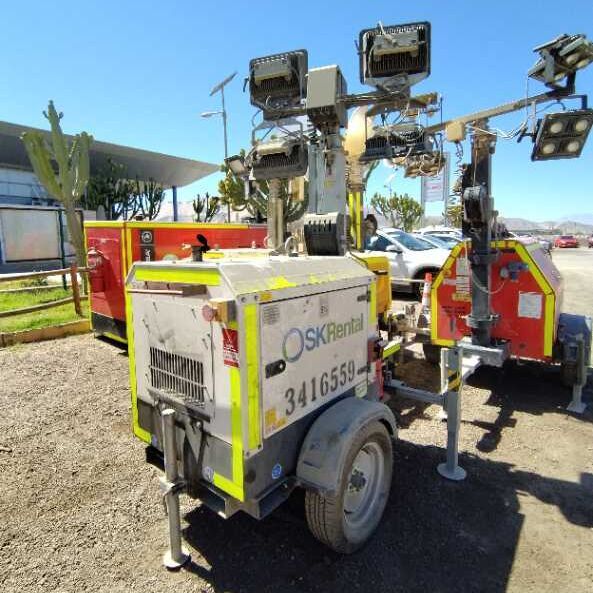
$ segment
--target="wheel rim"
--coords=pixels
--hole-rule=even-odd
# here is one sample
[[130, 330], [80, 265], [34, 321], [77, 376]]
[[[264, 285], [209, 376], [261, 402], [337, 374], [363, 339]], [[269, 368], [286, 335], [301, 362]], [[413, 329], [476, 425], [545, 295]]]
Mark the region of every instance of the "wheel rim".
[[368, 442], [359, 451], [352, 465], [345, 492], [343, 510], [345, 520], [351, 527], [355, 528], [365, 523], [374, 513], [381, 498], [382, 488], [385, 471], [385, 459], [383, 449], [376, 442]]

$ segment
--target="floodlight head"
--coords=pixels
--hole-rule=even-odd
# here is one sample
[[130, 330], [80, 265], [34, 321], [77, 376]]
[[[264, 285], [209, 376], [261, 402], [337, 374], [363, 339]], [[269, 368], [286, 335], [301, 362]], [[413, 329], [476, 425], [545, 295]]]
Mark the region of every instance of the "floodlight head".
[[381, 128], [371, 137], [367, 138], [365, 145], [365, 150], [360, 159], [361, 162], [369, 162], [381, 159], [392, 159], [426, 153], [432, 151], [432, 140], [426, 135], [422, 126], [416, 123], [403, 123], [385, 128]]
[[245, 179], [249, 177], [249, 172], [245, 165], [245, 161], [243, 156], [239, 155], [234, 155], [225, 159], [225, 163], [229, 168], [233, 174], [237, 177]]
[[376, 28], [362, 30], [359, 35], [360, 71], [360, 80], [364, 84], [392, 91], [404, 91], [425, 78], [430, 74], [430, 22], [419, 22], [409, 24], [389, 26], [385, 27], [380, 23]]
[[581, 109], [548, 114], [538, 122], [531, 159], [534, 161], [573, 158], [579, 158], [593, 124], [593, 109]]
[[540, 57], [536, 63], [528, 72], [528, 76], [540, 81], [550, 87], [557, 88], [562, 80], [570, 76], [574, 77], [576, 71], [586, 67], [593, 61], [593, 43], [582, 34], [572, 35], [564, 34], [551, 41], [534, 48], [534, 52], [540, 53]]
[[249, 87], [251, 104], [264, 110], [264, 119], [277, 119], [282, 117], [287, 108], [298, 106], [306, 95], [306, 78], [308, 67], [308, 57], [306, 49], [289, 52], [252, 59], [249, 65]]
[[305, 175], [308, 168], [308, 153], [304, 138], [296, 138], [288, 136], [283, 137], [264, 142], [257, 143], [251, 152], [249, 162], [254, 180], [288, 179]]

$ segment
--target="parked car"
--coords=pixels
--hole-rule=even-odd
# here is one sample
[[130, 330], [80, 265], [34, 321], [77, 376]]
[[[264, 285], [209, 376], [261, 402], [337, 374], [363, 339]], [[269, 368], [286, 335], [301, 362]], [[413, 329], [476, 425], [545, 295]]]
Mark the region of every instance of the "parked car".
[[552, 249], [554, 245], [550, 240], [536, 236], [527, 234], [520, 235], [512, 231], [508, 231], [509, 238], [511, 238], [521, 242], [529, 244], [530, 242], [537, 241], [544, 250], [550, 255]]
[[572, 235], [562, 235], [557, 237], [554, 244], [558, 248], [578, 248], [579, 244], [578, 240]]
[[462, 231], [458, 228], [448, 227], [441, 225], [431, 225], [418, 230], [417, 233], [422, 236], [427, 235], [448, 236], [453, 237], [459, 240], [462, 240]]
[[588, 246], [589, 248], [593, 248], [593, 233], [588, 239]]
[[422, 235], [415, 232], [413, 232], [412, 235], [417, 236], [423, 240], [429, 242], [435, 247], [446, 249], [451, 249], [460, 242], [460, 241], [452, 236], [443, 235], [429, 234]]
[[407, 282], [402, 279], [423, 279], [425, 274], [429, 272], [435, 275], [440, 269], [450, 253], [449, 249], [438, 247], [419, 237], [395, 228], [382, 228], [367, 240], [366, 249], [371, 252], [376, 252], [389, 257], [392, 277], [392, 287], [396, 290], [404, 290], [408, 292], [413, 292], [419, 297], [422, 292], [423, 284]]

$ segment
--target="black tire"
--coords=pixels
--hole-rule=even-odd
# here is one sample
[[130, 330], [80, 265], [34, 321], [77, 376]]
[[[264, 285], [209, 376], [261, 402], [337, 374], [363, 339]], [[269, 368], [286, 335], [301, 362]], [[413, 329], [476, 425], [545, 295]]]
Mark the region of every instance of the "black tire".
[[569, 387], [573, 387], [577, 382], [578, 375], [577, 368], [577, 364], [573, 362], [563, 362], [561, 365], [561, 380], [563, 385]]
[[423, 343], [422, 348], [423, 346], [423, 351], [425, 359], [428, 363], [435, 365], [440, 365], [440, 355], [441, 347], [430, 343]]
[[[307, 491], [305, 497], [305, 509], [307, 522], [310, 530], [317, 539], [338, 553], [347, 554], [355, 552], [369, 540], [379, 523], [387, 502], [391, 486], [393, 458], [392, 441], [388, 431], [382, 423], [376, 421], [362, 428], [352, 443], [347, 455], [343, 471], [338, 484], [336, 496], [324, 496], [312, 491]], [[369, 491], [362, 494], [363, 503], [369, 495], [368, 510], [359, 517], [356, 511], [350, 512], [344, 507], [348, 501], [347, 496], [355, 497], [371, 483], [366, 481], [357, 489], [355, 485], [350, 489], [352, 477], [364, 480], [365, 474], [356, 469], [358, 474], [354, 476], [354, 461], [360, 459], [359, 454], [370, 458], [381, 450], [381, 459], [377, 461], [377, 466], [379, 474], [372, 481]]]

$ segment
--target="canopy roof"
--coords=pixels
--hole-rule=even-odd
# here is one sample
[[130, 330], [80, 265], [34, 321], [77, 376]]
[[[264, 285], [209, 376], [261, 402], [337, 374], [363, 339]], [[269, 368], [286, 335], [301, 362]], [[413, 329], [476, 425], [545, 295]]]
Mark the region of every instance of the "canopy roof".
[[[163, 187], [182, 187], [200, 179], [217, 171], [219, 166], [203, 162], [94, 140], [90, 149], [90, 162], [91, 174], [95, 174], [106, 166], [108, 157], [112, 157], [118, 163], [124, 165], [130, 178], [138, 177], [143, 180], [153, 179]], [[0, 121], [0, 167], [4, 166], [33, 171], [23, 143], [20, 137], [24, 131], [38, 131], [49, 137], [49, 131]], [[72, 136], [67, 136], [71, 141]]]

